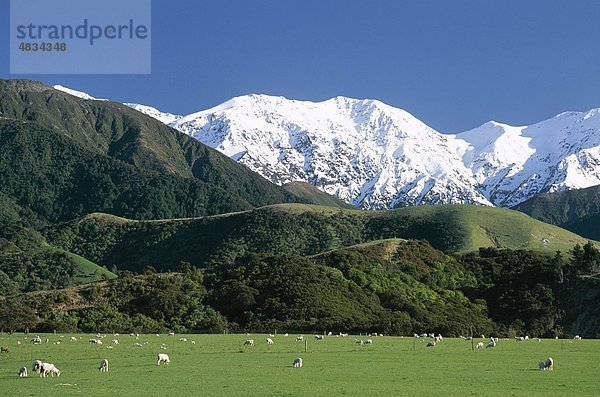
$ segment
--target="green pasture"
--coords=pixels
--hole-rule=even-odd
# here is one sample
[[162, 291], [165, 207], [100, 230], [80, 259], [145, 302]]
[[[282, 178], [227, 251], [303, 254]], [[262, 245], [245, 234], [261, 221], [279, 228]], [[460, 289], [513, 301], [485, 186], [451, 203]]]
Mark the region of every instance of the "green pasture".
[[[0, 354], [0, 395], [6, 396], [309, 396], [600, 396], [600, 340], [532, 340], [521, 342], [500, 339], [496, 348], [472, 350], [470, 341], [447, 338], [430, 349], [425, 346], [428, 340], [409, 337], [374, 337], [372, 345], [358, 345], [356, 339], [369, 339], [365, 336], [330, 337], [318, 342], [312, 335], [305, 335], [307, 351], [304, 342], [296, 342], [295, 335], [273, 337], [274, 345], [267, 345], [265, 334], [239, 335], [140, 335], [138, 339], [128, 335], [106, 336], [101, 347], [87, 342], [96, 335], [75, 335], [78, 341], [70, 341], [71, 334], [39, 335], [50, 342], [37, 345], [30, 344], [31, 335], [0, 335], [0, 345], [9, 348], [9, 352]], [[59, 378], [43, 378], [31, 373], [31, 363], [36, 359], [55, 364], [63, 373]], [[551, 355], [556, 363], [554, 371], [540, 371], [537, 366], [539, 361]], [[168, 353], [171, 359], [170, 366], [156, 366], [157, 353]], [[100, 373], [97, 366], [103, 357], [110, 361], [110, 373]], [[29, 378], [19, 378], [16, 373], [21, 366], [28, 366]], [[298, 356], [303, 358], [304, 368], [292, 368], [292, 360]], [[247, 339], [253, 339], [256, 345], [250, 348], [242, 344]], [[109, 350], [111, 339], [118, 339], [120, 343]], [[61, 338], [63, 343], [55, 344]]]

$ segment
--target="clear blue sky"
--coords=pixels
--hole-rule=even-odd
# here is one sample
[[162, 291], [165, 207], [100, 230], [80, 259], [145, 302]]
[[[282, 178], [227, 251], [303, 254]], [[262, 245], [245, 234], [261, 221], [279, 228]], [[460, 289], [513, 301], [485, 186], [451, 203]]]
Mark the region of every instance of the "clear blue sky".
[[274, 94], [296, 99], [320, 100], [339, 95], [361, 98], [375, 98], [404, 109], [441, 132], [457, 132], [471, 128], [491, 119], [517, 125], [534, 123], [566, 110], [586, 110], [600, 106], [600, 0], [506, 0], [498, 1], [304, 0], [173, 1], [152, 0], [152, 75], [10, 75], [8, 55], [8, 0], [2, 0], [3, 9], [0, 13], [0, 27], [6, 32], [0, 46], [0, 73], [3, 78], [32, 78], [85, 91], [98, 97], [148, 104], [169, 112], [184, 114], [214, 106], [234, 96], [250, 93]]

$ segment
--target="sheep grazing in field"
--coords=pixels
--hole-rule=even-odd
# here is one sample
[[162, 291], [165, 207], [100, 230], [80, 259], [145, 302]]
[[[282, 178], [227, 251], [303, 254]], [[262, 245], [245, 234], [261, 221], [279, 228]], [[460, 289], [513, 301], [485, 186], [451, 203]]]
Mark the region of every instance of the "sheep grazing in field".
[[518, 341], [523, 341], [526, 339], [522, 336], [518, 336], [520, 337], [515, 337], [515, 339], [518, 343]]
[[89, 343], [92, 344], [102, 345], [102, 341], [100, 339], [92, 338], [93, 339], [89, 339]]
[[364, 344], [373, 344], [373, 340], [372, 339], [368, 339], [364, 341]]
[[477, 349], [482, 349], [484, 348], [484, 344], [483, 342], [479, 342], [475, 347]]
[[9, 351], [8, 347], [0, 347], [0, 353], [9, 353]]
[[113, 345], [119, 345], [119, 340], [115, 339], [113, 339], [112, 342]]
[[423, 333], [419, 335], [421, 338], [427, 338], [428, 336], [428, 334], [427, 333]]
[[52, 378], [53, 377], [55, 376], [60, 377], [61, 372], [54, 364], [48, 363], [42, 363], [40, 370], [40, 376], [43, 377], [47, 377], [49, 374]]
[[493, 340], [491, 340], [486, 346], [486, 348], [492, 348], [496, 347], [496, 342]]
[[161, 354], [158, 354], [157, 365], [160, 365], [161, 362], [167, 365], [170, 363], [170, 359], [168, 354], [163, 353], [159, 353]]
[[301, 368], [303, 366], [303, 362], [302, 358], [298, 357], [293, 360], [293, 367], [296, 368]]
[[174, 332], [170, 332], [169, 331], [168, 336], [174, 336], [175, 335]]
[[42, 361], [38, 360], [34, 360], [32, 366], [32, 372], [35, 373], [40, 373], [42, 364]]
[[267, 338], [266, 341], [268, 345], [273, 345], [274, 343], [272, 339], [271, 338]]
[[100, 361], [99, 371], [102, 372], [108, 372], [109, 370], [109, 363], [108, 359], [104, 359]]
[[552, 358], [550, 357], [549, 357], [544, 361], [540, 362], [539, 365], [540, 370], [547, 371], [545, 370], [552, 371], [553, 371], [553, 365], [554, 363]]
[[192, 340], [191, 343], [193, 345], [197, 344], [196, 343], [196, 341]]
[[318, 340], [323, 340], [324, 338], [324, 336], [322, 335], [315, 335], [315, 339]]
[[439, 339], [439, 341], [443, 341], [443, 338], [441, 334], [438, 334], [437, 339]]
[[75, 336], [71, 336], [70, 339], [70, 341], [77, 341], [77, 338]]
[[287, 333], [285, 333], [284, 336], [287, 337], [290, 335]]
[[275, 336], [274, 334], [269, 334], [269, 338], [270, 336], [271, 338]]
[[19, 377], [28, 377], [28, 372], [26, 367], [21, 367], [18, 373]]
[[356, 340], [356, 343], [360, 345], [364, 345], [364, 341], [362, 340]]
[[179, 341], [183, 342], [187, 342], [187, 338], [180, 338]]
[[247, 339], [246, 341], [245, 339], [244, 346], [254, 346], [254, 340], [252, 339]]
[[296, 338], [296, 342], [299, 342], [304, 340], [304, 337], [302, 336], [297, 336]]
[[426, 347], [434, 347], [436, 346], [436, 342], [434, 341], [430, 341], [432, 342], [427, 343]]
[[31, 343], [36, 344], [41, 344], [42, 342], [41, 338], [39, 336], [35, 336], [32, 340], [31, 338]]
[[574, 339], [577, 340], [581, 340], [582, 339], [580, 335], [575, 335]]

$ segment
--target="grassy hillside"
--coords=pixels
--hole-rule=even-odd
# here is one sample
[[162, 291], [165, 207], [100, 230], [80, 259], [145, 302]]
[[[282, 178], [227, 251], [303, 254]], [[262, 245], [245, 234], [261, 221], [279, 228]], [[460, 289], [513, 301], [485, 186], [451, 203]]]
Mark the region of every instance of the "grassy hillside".
[[139, 270], [148, 264], [160, 269], [175, 268], [182, 260], [203, 267], [214, 260], [231, 259], [249, 252], [259, 252], [277, 254], [312, 255], [343, 247], [381, 239], [398, 238], [427, 240], [434, 248], [447, 252], [466, 252], [476, 250], [480, 247], [505, 247], [515, 249], [529, 249], [549, 253], [559, 250], [566, 252], [576, 244], [584, 244], [586, 240], [568, 231], [533, 219], [516, 211], [487, 207], [451, 205], [414, 207], [383, 211], [344, 210], [310, 205], [282, 204], [232, 214], [189, 219], [136, 222], [100, 216], [87, 217], [45, 229], [44, 234], [55, 244], [109, 267], [115, 265], [121, 269]]
[[100, 266], [78, 255], [48, 244], [39, 233], [31, 229], [13, 225], [0, 228], [0, 295], [15, 295], [21, 292], [60, 288], [107, 279], [116, 278], [115, 274]]
[[532, 198], [516, 206], [515, 209], [545, 222], [557, 225], [591, 239], [600, 240], [600, 186], [594, 186], [584, 189], [579, 189], [562, 192], [548, 193], [542, 194]]

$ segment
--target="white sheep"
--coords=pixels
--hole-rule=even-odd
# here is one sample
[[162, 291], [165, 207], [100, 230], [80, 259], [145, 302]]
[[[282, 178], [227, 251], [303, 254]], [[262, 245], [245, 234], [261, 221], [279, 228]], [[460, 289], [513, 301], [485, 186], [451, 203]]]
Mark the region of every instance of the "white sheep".
[[104, 359], [100, 361], [99, 371], [102, 372], [108, 372], [109, 370], [109, 363], [108, 359]]
[[157, 365], [160, 365], [161, 361], [162, 362], [166, 365], [168, 365], [170, 363], [170, 359], [168, 354], [163, 353], [159, 353], [158, 356]]
[[172, 332], [172, 331], [168, 333], [168, 336], [174, 336], [175, 335], [174, 332]]
[[247, 346], [254, 346], [254, 340], [252, 339], [247, 339], [246, 341], [245, 339], [244, 345]]
[[196, 343], [196, 341], [192, 340], [191, 343], [193, 345], [197, 344]]
[[368, 339], [364, 341], [364, 344], [373, 344], [373, 340], [372, 339]]
[[322, 335], [315, 335], [316, 340], [323, 340], [324, 338], [324, 336]]
[[119, 340], [115, 339], [113, 339], [112, 342], [113, 345], [119, 345]]
[[480, 349], [484, 348], [484, 346], [483, 342], [479, 342], [475, 347], [476, 349]]
[[187, 342], [187, 338], [180, 338], [179, 341], [183, 342]]
[[575, 335], [574, 339], [577, 340], [581, 340], [582, 339], [580, 335]]
[[266, 341], [268, 345], [273, 345], [274, 343], [272, 339], [271, 338], [267, 338]]
[[304, 337], [302, 336], [297, 336], [296, 338], [296, 342], [299, 342], [304, 340]]
[[70, 341], [77, 341], [77, 338], [75, 336], [71, 336], [70, 339]]
[[19, 374], [18, 372], [19, 376], [20, 377], [27, 377], [28, 375], [27, 369], [26, 367], [22, 367], [21, 369], [20, 367]]
[[41, 344], [42, 342], [41, 338], [39, 336], [35, 336], [31, 341], [31, 343], [36, 344]]
[[301, 368], [303, 366], [303, 362], [302, 358], [298, 357], [293, 360], [293, 367], [296, 368]]
[[550, 357], [549, 357], [544, 361], [540, 362], [539, 365], [540, 370], [547, 371], [545, 370], [553, 371], [553, 365], [554, 363], [552, 358]]
[[60, 377], [61, 372], [54, 364], [48, 363], [42, 363], [40, 370], [40, 376], [45, 377], [49, 376], [48, 375]]

